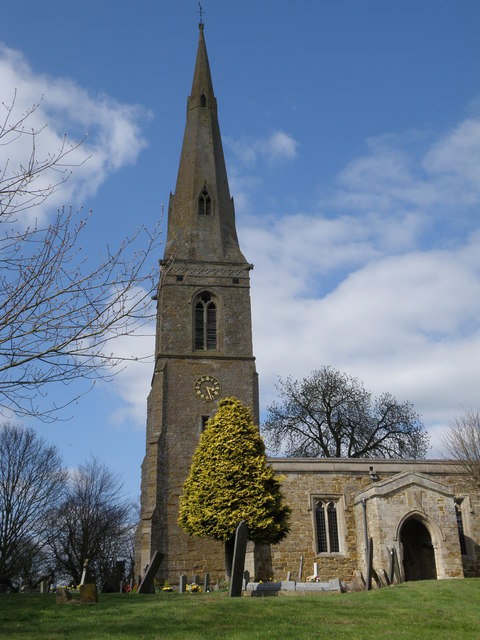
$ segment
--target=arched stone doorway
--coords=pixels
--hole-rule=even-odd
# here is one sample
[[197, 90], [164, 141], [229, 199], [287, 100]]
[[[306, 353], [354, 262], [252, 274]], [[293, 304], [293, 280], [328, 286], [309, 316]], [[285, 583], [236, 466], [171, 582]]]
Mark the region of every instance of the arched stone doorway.
[[419, 520], [415, 518], [411, 518], [405, 522], [402, 526], [400, 534], [400, 539], [403, 549], [403, 563], [405, 580], [437, 579], [435, 559], [435, 553], [430, 533], [425, 525]]

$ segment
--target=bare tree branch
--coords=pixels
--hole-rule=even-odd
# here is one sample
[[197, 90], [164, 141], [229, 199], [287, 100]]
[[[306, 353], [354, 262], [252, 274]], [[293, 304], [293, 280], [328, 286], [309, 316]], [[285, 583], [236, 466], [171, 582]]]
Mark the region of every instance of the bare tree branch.
[[375, 400], [360, 381], [330, 367], [324, 367], [299, 382], [290, 377], [279, 381], [277, 388], [281, 399], [269, 406], [267, 418], [262, 427], [267, 445], [274, 452], [281, 451], [289, 456], [312, 457], [354, 457], [421, 458], [426, 454], [428, 438], [418, 415], [409, 402], [399, 403], [391, 394], [384, 394]]
[[480, 487], [480, 411], [471, 409], [465, 412], [462, 416], [455, 418], [450, 425], [447, 433], [444, 438], [444, 445], [449, 457], [458, 462], [460, 467], [466, 472], [466, 477], [476, 490]]
[[160, 234], [159, 223], [152, 233], [143, 226], [114, 250], [107, 246], [103, 256], [94, 264], [83, 255], [81, 244], [82, 235], [90, 217], [64, 209], [60, 210], [50, 224], [26, 223], [22, 214], [27, 210], [44, 202], [70, 175], [72, 153], [81, 143], [69, 145], [65, 137], [59, 149], [41, 158], [37, 157], [36, 141], [42, 130], [28, 130], [28, 119], [40, 105], [34, 105], [18, 118], [14, 118], [15, 95], [10, 104], [2, 103], [4, 113], [0, 122], [0, 146], [18, 145], [26, 137], [31, 138], [31, 150], [26, 163], [19, 162], [17, 166], [8, 161], [0, 173], [0, 415], [37, 416], [44, 420], [56, 419], [58, 412], [77, 397], [78, 391], [64, 401], [64, 393], [45, 403], [47, 389], [54, 384], [67, 385], [78, 379], [88, 380], [88, 387], [98, 379], [112, 376], [121, 369], [121, 358], [114, 356], [113, 340], [140, 331], [155, 316], [151, 307], [151, 297], [156, 285], [157, 269], [148, 265], [159, 244]]
[[47, 444], [31, 430], [5, 422], [0, 428], [0, 584], [6, 584], [24, 570], [45, 543], [48, 532], [47, 515], [59, 500], [62, 494], [66, 477], [58, 451], [55, 447]]
[[131, 507], [121, 496], [122, 485], [119, 479], [104, 465], [93, 458], [72, 474], [62, 503], [50, 513], [50, 536], [49, 547], [59, 569], [71, 576], [75, 584], [79, 584], [84, 564], [87, 560], [90, 573], [102, 583], [117, 559], [128, 559], [130, 552], [130, 540], [133, 534], [134, 526], [130, 517]]

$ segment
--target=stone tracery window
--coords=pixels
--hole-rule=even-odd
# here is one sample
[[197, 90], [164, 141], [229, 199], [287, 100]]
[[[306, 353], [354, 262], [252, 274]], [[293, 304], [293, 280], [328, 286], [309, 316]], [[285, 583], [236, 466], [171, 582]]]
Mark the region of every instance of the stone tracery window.
[[341, 516], [339, 512], [339, 500], [327, 498], [323, 499], [317, 499], [314, 504], [315, 512], [315, 532], [316, 552], [319, 554], [324, 553], [328, 554], [341, 552], [340, 535], [340, 524], [339, 520]]
[[212, 202], [211, 197], [206, 186], [204, 186], [198, 198], [198, 216], [210, 216], [212, 213]]
[[194, 313], [194, 342], [196, 350], [213, 350], [217, 349], [217, 307], [213, 297], [210, 293], [206, 292], [200, 295], [195, 304]]

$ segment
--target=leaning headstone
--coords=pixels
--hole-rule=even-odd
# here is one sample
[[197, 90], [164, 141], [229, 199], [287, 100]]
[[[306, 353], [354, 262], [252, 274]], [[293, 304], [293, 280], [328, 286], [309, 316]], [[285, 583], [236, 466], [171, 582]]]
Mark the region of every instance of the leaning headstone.
[[373, 560], [373, 540], [371, 537], [368, 540], [367, 555], [367, 563], [366, 586], [367, 591], [372, 589], [372, 582]]
[[181, 575], [180, 577], [179, 590], [180, 593], [184, 593], [186, 592], [187, 578], [185, 575]]
[[56, 591], [56, 603], [59, 604], [63, 604], [71, 600], [72, 598], [71, 594], [68, 590], [68, 589], [62, 587], [58, 587]]
[[95, 583], [88, 583], [80, 586], [80, 601], [90, 603], [98, 603], [98, 591], [97, 587]]
[[291, 582], [291, 571], [288, 571], [287, 574], [287, 582]]
[[87, 577], [88, 559], [87, 559], [84, 561], [82, 574], [81, 578], [80, 585], [84, 585], [86, 582]]
[[380, 586], [384, 587], [389, 586], [389, 579], [387, 574], [385, 570], [381, 569], [378, 574], [378, 575]]
[[402, 575], [400, 569], [397, 553], [396, 554], [395, 548], [392, 549], [393, 553], [394, 569], [394, 574], [398, 583], [402, 583], [403, 581]]
[[242, 593], [242, 584], [245, 561], [247, 542], [247, 527], [245, 522], [243, 519], [237, 527], [235, 538], [231, 580], [229, 593], [230, 597], [240, 597]]
[[300, 582], [302, 581], [303, 567], [303, 555], [301, 555], [300, 558], [299, 568], [298, 577], [298, 582]]
[[388, 577], [390, 584], [393, 584], [394, 576], [394, 548], [393, 548], [389, 550], [389, 562], [388, 573]]
[[138, 588], [138, 593], [154, 593], [154, 579], [164, 555], [156, 550], [148, 567], [141, 583]]
[[361, 591], [365, 590], [365, 581], [362, 574], [360, 570], [355, 570], [352, 582], [350, 584], [350, 589], [353, 591]]
[[209, 589], [210, 576], [209, 573], [205, 573], [204, 577], [203, 590], [205, 594]]

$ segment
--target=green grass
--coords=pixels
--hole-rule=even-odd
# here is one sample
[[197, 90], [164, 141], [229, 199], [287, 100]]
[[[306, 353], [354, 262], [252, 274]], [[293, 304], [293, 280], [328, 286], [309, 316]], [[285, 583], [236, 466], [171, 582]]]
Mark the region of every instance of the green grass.
[[25, 594], [0, 595], [0, 637], [12, 639], [60, 640], [66, 638], [74, 640], [139, 639], [206, 640], [250, 640], [269, 638], [277, 640], [299, 640], [315, 638], [332, 640], [421, 639], [444, 640], [456, 638], [479, 640], [480, 636], [480, 578], [452, 581], [423, 581], [369, 592], [261, 598], [244, 597], [230, 600], [226, 593], [192, 594], [165, 593], [149, 596], [110, 594], [100, 594], [98, 605], [56, 605], [55, 595]]

